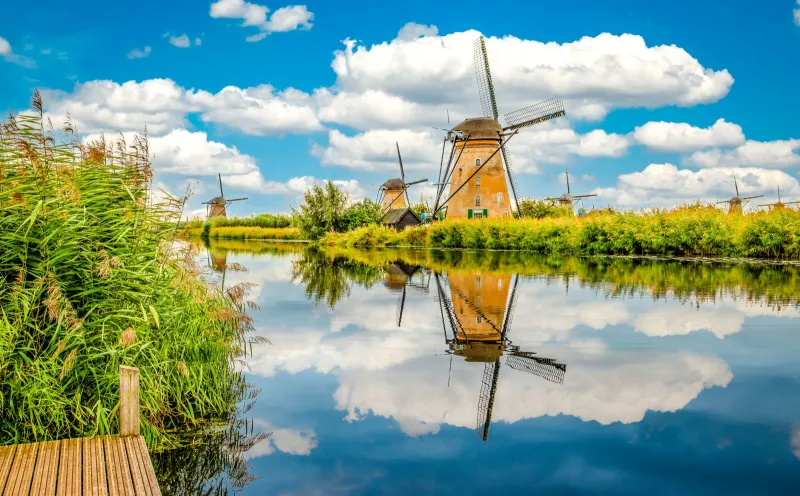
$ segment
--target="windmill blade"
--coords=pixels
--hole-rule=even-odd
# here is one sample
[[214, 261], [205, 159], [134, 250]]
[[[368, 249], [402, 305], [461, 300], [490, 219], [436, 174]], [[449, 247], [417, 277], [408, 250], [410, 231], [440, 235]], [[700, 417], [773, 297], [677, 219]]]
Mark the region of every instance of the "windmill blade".
[[478, 404], [477, 421], [476, 432], [483, 441], [487, 441], [495, 396], [499, 374], [500, 366], [499, 359], [492, 362], [486, 363], [482, 380]]
[[516, 181], [510, 153], [508, 149], [507, 145], [502, 145], [501, 150], [502, 156], [511, 187], [514, 200], [514, 204], [512, 205], [512, 209], [519, 211], [519, 205], [518, 201]]
[[592, 197], [596, 197], [598, 195], [596, 194], [587, 194], [585, 195], [581, 195], [573, 196], [573, 199], [579, 199]]
[[781, 202], [785, 205], [794, 204], [799, 204], [800, 202], [800, 201], [793, 201], [791, 202]]
[[518, 273], [515, 277], [506, 311], [504, 317], [501, 332], [502, 337], [505, 338], [510, 330], [510, 325], [513, 318], [513, 314], [515, 309], [517, 296], [517, 288], [519, 277]]
[[[401, 179], [405, 186], [405, 178], [403, 165], [400, 151], [399, 146], [399, 142], [396, 142], [396, 144], [398, 159], [401, 175]], [[406, 203], [407, 207], [411, 205], [410, 200], [407, 193], [407, 188], [408, 187], [404, 188]]]
[[224, 198], [223, 188], [222, 186], [221, 173], [218, 173], [219, 184], [220, 188], [220, 196]]
[[757, 195], [748, 197], [740, 198], [743, 200], [749, 200], [762, 197], [765, 195], [761, 194], [763, 195]]
[[502, 130], [505, 132], [512, 131], [537, 124], [566, 115], [563, 100], [549, 99], [531, 106], [504, 115], [507, 126]]
[[404, 285], [402, 294], [400, 300], [398, 301], [397, 314], [397, 327], [400, 327], [402, 319], [404, 307], [406, 296], [406, 285]]
[[738, 183], [735, 176], [734, 175], [735, 188], [737, 198], [739, 196]]
[[531, 353], [522, 352], [513, 354], [506, 356], [506, 365], [515, 370], [526, 372], [537, 376], [558, 384], [563, 384], [564, 377], [566, 369], [566, 364], [562, 364], [553, 359], [536, 357]]
[[720, 201], [716, 202], [716, 204], [729, 203], [730, 203], [730, 200], [722, 200], [724, 201]]
[[408, 183], [406, 183], [406, 186], [410, 186], [426, 182], [429, 180], [426, 178], [424, 179], [423, 179], [415, 181]]
[[568, 172], [569, 171], [565, 171], [566, 178], [567, 194], [571, 194], [570, 187]]
[[499, 117], [493, 84], [488, 59], [484, 37], [480, 36], [474, 43], [474, 57], [476, 76], [483, 115], [492, 118], [496, 121]]
[[248, 198], [246, 197], [242, 197], [240, 198], [228, 199], [224, 200], [228, 203], [239, 201], [248, 200]]

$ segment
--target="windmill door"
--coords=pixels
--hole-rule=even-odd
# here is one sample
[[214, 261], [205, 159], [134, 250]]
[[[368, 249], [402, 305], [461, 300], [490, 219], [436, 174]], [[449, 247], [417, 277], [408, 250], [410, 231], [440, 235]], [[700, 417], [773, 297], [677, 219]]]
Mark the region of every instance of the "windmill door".
[[468, 209], [468, 213], [467, 218], [470, 219], [474, 218], [479, 219], [488, 217], [488, 209]]

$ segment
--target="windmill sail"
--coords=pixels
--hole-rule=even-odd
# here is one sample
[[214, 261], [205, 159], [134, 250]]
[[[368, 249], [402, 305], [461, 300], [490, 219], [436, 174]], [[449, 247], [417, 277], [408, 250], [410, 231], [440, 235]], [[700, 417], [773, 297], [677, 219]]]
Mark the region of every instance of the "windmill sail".
[[563, 384], [566, 368], [566, 364], [557, 363], [554, 359], [535, 357], [533, 353], [523, 352], [516, 352], [506, 356], [506, 365], [515, 370], [526, 372], [537, 376], [558, 384]]
[[498, 121], [498, 113], [496, 99], [488, 59], [484, 37], [480, 36], [474, 43], [474, 57], [476, 72], [476, 76], [483, 115]]
[[490, 427], [493, 407], [499, 375], [500, 365], [499, 359], [485, 364], [478, 403], [476, 433], [483, 441], [487, 441]]
[[533, 105], [508, 113], [504, 116], [507, 126], [502, 129], [507, 132], [531, 126], [566, 115], [563, 100], [549, 99]]

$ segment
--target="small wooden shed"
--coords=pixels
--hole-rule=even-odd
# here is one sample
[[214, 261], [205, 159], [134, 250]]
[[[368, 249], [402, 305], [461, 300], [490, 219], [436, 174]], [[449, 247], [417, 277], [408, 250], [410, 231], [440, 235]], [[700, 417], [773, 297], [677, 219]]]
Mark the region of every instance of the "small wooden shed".
[[391, 209], [387, 211], [385, 215], [381, 218], [380, 223], [385, 226], [393, 228], [400, 231], [409, 227], [420, 225], [423, 222], [411, 208], [405, 208]]

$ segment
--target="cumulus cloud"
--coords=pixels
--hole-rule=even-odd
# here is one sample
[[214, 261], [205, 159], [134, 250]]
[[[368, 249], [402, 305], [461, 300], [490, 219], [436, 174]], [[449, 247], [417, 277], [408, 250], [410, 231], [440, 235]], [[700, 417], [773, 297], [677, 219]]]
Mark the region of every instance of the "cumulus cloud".
[[402, 27], [395, 38], [400, 41], [407, 41], [426, 36], [436, 36], [438, 33], [438, 28], [434, 25], [424, 25], [413, 22], [409, 22]]
[[668, 164], [650, 164], [642, 171], [619, 175], [616, 187], [595, 189], [594, 192], [611, 204], [629, 207], [651, 205], [668, 207], [697, 200], [704, 201], [716, 201], [730, 198], [735, 194], [733, 178], [737, 178], [739, 190], [742, 196], [750, 196], [760, 194], [772, 195], [779, 185], [786, 198], [800, 195], [800, 185], [796, 179], [782, 171], [750, 167], [731, 168], [722, 167], [697, 170], [681, 169], [674, 165]]
[[699, 128], [686, 123], [664, 122], [649, 122], [636, 128], [632, 134], [633, 140], [654, 150], [672, 152], [685, 152], [710, 147], [721, 147], [741, 145], [746, 141], [741, 126], [727, 122], [723, 119], [718, 119], [713, 125], [706, 128]]
[[167, 37], [170, 44], [176, 47], [181, 48], [187, 48], [191, 46], [191, 41], [188, 35], [186, 33], [176, 36], [174, 36], [168, 33], [164, 35]]
[[145, 46], [143, 49], [135, 48], [128, 52], [127, 56], [129, 59], [144, 58], [148, 57], [152, 50], [150, 46]]
[[0, 36], [0, 56], [6, 57], [12, 54], [11, 46], [9, 42], [4, 38]]
[[142, 81], [129, 81], [121, 84], [111, 81], [93, 81], [77, 84], [71, 93], [49, 90], [42, 91], [45, 110], [54, 122], [63, 122], [69, 113], [80, 132], [142, 131], [146, 125], [150, 136], [164, 135], [177, 128], [188, 126], [187, 114], [199, 113], [203, 121], [220, 124], [246, 133], [259, 135], [310, 132], [322, 127], [311, 108], [304, 104], [310, 100], [310, 95], [290, 88], [277, 93], [269, 84], [247, 89], [227, 87], [215, 94], [202, 90], [185, 89], [170, 79], [151, 79]]
[[305, 5], [295, 5], [282, 7], [273, 12], [271, 16], [267, 17], [270, 9], [264, 6], [242, 0], [219, 0], [211, 4], [210, 11], [210, 17], [215, 18], [242, 19], [242, 27], [258, 27], [260, 32], [249, 36], [245, 39], [250, 42], [260, 41], [269, 34], [275, 32], [286, 32], [301, 29], [310, 29], [312, 25], [313, 15]]
[[790, 139], [764, 142], [749, 140], [734, 149], [725, 150], [717, 148], [709, 150], [695, 152], [683, 162], [686, 164], [704, 167], [740, 167], [738, 166], [773, 168], [788, 168], [800, 165], [800, 139]]
[[280, 452], [293, 455], [306, 456], [310, 454], [318, 445], [317, 436], [313, 429], [305, 430], [300, 430], [288, 428], [275, 428], [270, 422], [260, 419], [254, 419], [254, 424], [262, 431], [271, 433], [269, 437], [259, 442], [243, 454], [244, 458], [248, 460], [273, 454], [276, 450]]
[[22, 56], [13, 52], [10, 43], [0, 35], [0, 57], [4, 58], [8, 61], [27, 68], [35, 68], [36, 64], [34, 60], [28, 57]]
[[[673, 46], [648, 46], [642, 37], [629, 34], [618, 36], [605, 33], [594, 37], [584, 37], [577, 41], [560, 44], [518, 39], [512, 36], [487, 38], [486, 43], [501, 112], [508, 112], [554, 96], [566, 99], [568, 114], [590, 118], [602, 118], [608, 111], [618, 107], [655, 107], [673, 104], [684, 106], [715, 102], [727, 94], [734, 80], [725, 69], [717, 71], [704, 67], [683, 49]], [[337, 76], [337, 86], [345, 97], [372, 91], [400, 98], [403, 102], [424, 106], [431, 119], [442, 119], [441, 105], [446, 105], [458, 115], [473, 116], [478, 113], [479, 105], [474, 71], [473, 42], [481, 33], [472, 30], [441, 36], [429, 34], [410, 40], [406, 37], [366, 47], [346, 39], [344, 49], [336, 52], [332, 66]], [[388, 108], [383, 115], [387, 124], [391, 123], [394, 108]]]
[[[798, 7], [793, 10], [794, 18], [794, 23], [798, 26], [800, 26], [800, 7]], [[797, 4], [800, 6], [800, 0], [797, 0]]]

